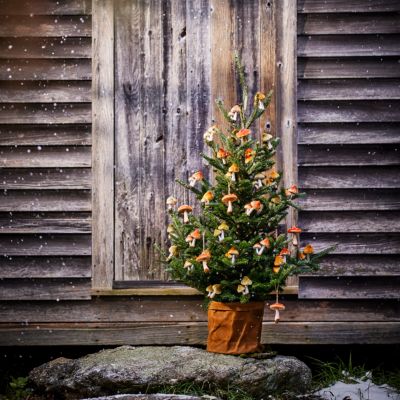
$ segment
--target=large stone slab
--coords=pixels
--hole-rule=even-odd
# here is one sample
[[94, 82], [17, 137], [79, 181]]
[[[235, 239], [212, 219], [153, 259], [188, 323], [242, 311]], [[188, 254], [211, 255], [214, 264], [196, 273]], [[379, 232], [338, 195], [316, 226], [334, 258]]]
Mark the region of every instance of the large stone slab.
[[104, 350], [75, 360], [63, 358], [59, 358], [37, 367], [30, 372], [30, 381], [39, 391], [56, 394], [58, 398], [73, 399], [129, 393], [162, 393], [162, 388], [168, 386], [176, 386], [188, 383], [204, 384], [220, 388], [238, 388], [260, 399], [272, 394], [286, 392], [305, 393], [311, 384], [311, 371], [304, 363], [293, 357], [278, 356], [268, 359], [256, 359], [210, 353], [198, 348], [177, 346], [173, 347], [139, 347], [123, 346], [118, 348]]

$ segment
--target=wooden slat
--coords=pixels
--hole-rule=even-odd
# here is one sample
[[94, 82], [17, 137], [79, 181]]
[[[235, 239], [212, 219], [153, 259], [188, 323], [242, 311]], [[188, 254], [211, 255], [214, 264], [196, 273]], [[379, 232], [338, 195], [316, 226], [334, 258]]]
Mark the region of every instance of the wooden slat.
[[[5, 346], [64, 345], [126, 345], [205, 345], [207, 336], [207, 323], [186, 322], [178, 324], [155, 323], [95, 324], [37, 324], [30, 326], [13, 325], [1, 324], [0, 345]], [[262, 342], [268, 344], [375, 344], [395, 344], [399, 342], [400, 322], [366, 322], [362, 324], [358, 322], [318, 322], [314, 323], [292, 322], [275, 324], [270, 322], [263, 323]]]
[[376, 122], [385, 122], [400, 121], [400, 100], [369, 100], [367, 101], [301, 101], [298, 105], [298, 118], [299, 122]]
[[302, 244], [311, 243], [316, 250], [317, 251], [336, 245], [336, 248], [330, 253], [335, 254], [400, 254], [400, 233], [303, 233], [301, 238]]
[[[389, 211], [385, 212], [371, 211], [351, 211], [329, 212], [309, 212], [300, 212], [299, 224], [304, 231], [311, 232], [382, 232], [400, 232], [400, 211]], [[379, 197], [376, 199], [379, 201]]]
[[4, 279], [0, 280], [0, 300], [57, 300], [57, 301], [66, 299], [83, 300], [90, 300], [90, 279], [79, 279], [75, 278], [65, 279], [33, 279]]
[[48, 124], [69, 124], [73, 123], [82, 124], [86, 124], [91, 123], [91, 103], [74, 103], [32, 104], [27, 105], [15, 103], [9, 103], [7, 104], [3, 104], [0, 108], [0, 124], [31, 124], [35, 123]]
[[49, 213], [37, 213], [14, 212], [10, 213], [0, 213], [0, 234], [19, 233], [89, 233], [91, 230], [91, 218], [90, 213], [59, 213], [55, 212]]
[[112, 0], [93, 0], [93, 13], [93, 97], [92, 101], [93, 123], [93, 132], [97, 133], [93, 137], [92, 159], [93, 181], [92, 205], [93, 209], [92, 216], [93, 223], [92, 244], [93, 253], [92, 262], [92, 287], [108, 289], [112, 287], [112, 282], [114, 274], [113, 232], [114, 216], [114, 118], [114, 6]]
[[14, 80], [27, 80], [31, 81], [40, 80], [87, 80], [91, 79], [91, 59], [6, 59], [4, 60], [0, 59], [0, 79], [9, 81]]
[[298, 125], [299, 144], [375, 144], [396, 144], [400, 143], [400, 129], [397, 123], [338, 123], [334, 124], [326, 123], [309, 123]]
[[49, 169], [8, 169], [2, 168], [0, 171], [0, 189], [76, 189], [91, 189], [91, 170], [88, 168], [64, 169], [59, 168]]
[[[297, 11], [296, 13], [297, 1], [283, 0], [277, 3], [276, 16], [277, 14], [277, 57], [278, 61], [277, 80], [277, 96], [279, 107], [277, 111], [277, 136], [281, 138], [282, 147], [281, 151], [282, 157], [283, 182], [286, 187], [298, 184], [297, 157], [297, 106], [296, 102], [297, 96], [297, 86], [296, 82], [297, 68], [297, 55], [296, 50], [297, 40], [296, 31]], [[297, 224], [297, 215], [294, 208], [290, 208], [287, 215], [286, 220], [287, 226], [293, 226]]]
[[346, 167], [299, 167], [299, 181], [300, 187], [307, 189], [314, 188], [326, 189], [330, 188], [357, 189], [363, 189], [378, 188], [382, 189], [395, 188], [399, 188], [400, 184], [398, 177], [398, 168], [394, 167], [354, 167], [350, 168]]
[[368, 57], [375, 56], [396, 56], [400, 54], [400, 35], [329, 35], [325, 36], [321, 35], [314, 35], [305, 37], [301, 36], [298, 37], [297, 55], [301, 57], [353, 57], [364, 56]]
[[72, 103], [91, 102], [91, 81], [37, 81], [33, 82], [29, 81], [0, 81], [0, 102], [5, 103], [47, 103], [62, 102]]
[[393, 276], [389, 277], [381, 276], [365, 277], [367, 276], [337, 277], [305, 276], [301, 276], [299, 280], [299, 298], [304, 299], [312, 298], [315, 299], [367, 299], [377, 299], [386, 298], [399, 299], [400, 295], [400, 276]]
[[[158, 322], [207, 322], [207, 314], [202, 306], [203, 300], [201, 296], [135, 297], [130, 296], [129, 298], [109, 297], [95, 297], [89, 302], [75, 302], [66, 300], [61, 302], [48, 301], [36, 302], [24, 301], [0, 302], [0, 320], [4, 323], [20, 323], [29, 319], [29, 323], [57, 323], [82, 321], [82, 323], [99, 322], [117, 323], [126, 322], [137, 322], [141, 323]], [[290, 322], [322, 322], [355, 321], [372, 322], [377, 321], [384, 322], [400, 320], [400, 303], [394, 300], [376, 301], [371, 300], [355, 301], [350, 300], [334, 301], [328, 301], [302, 300], [290, 298], [282, 298], [287, 310], [281, 314], [281, 323]], [[264, 320], [270, 322], [274, 316], [269, 308], [265, 307]]]
[[39, 16], [35, 15], [29, 16], [12, 16], [8, 15], [4, 16], [0, 16], [0, 37], [55, 37], [59, 36], [66, 37], [91, 37], [91, 20], [90, 16], [80, 15], [82, 16]]
[[331, 80], [316, 80], [299, 80], [298, 93], [298, 100], [371, 100], [400, 99], [400, 79], [355, 79], [347, 80], [343, 79]]
[[84, 37], [74, 38], [31, 38], [0, 38], [0, 59], [7, 59], [11, 58], [16, 59], [24, 59], [47, 58], [56, 59], [87, 58], [91, 58], [91, 38]]
[[43, 145], [71, 145], [91, 145], [91, 129], [90, 125], [80, 125], [76, 124], [66, 125], [43, 125], [39, 124], [29, 125], [24, 125], [0, 125], [0, 145], [5, 146], [34, 145], [32, 146]]
[[400, 146], [386, 145], [353, 145], [347, 144], [346, 146], [340, 145], [298, 145], [299, 157], [299, 165], [306, 166], [357, 166], [380, 165], [400, 165]]
[[87, 234], [42, 234], [30, 235], [16, 234], [0, 235], [0, 250], [1, 254], [9, 256], [55, 256], [60, 255], [64, 256], [87, 255], [91, 255], [91, 244], [90, 242], [91, 236]]
[[73, 257], [64, 257], [49, 256], [45, 257], [12, 257], [1, 260], [0, 279], [13, 278], [90, 278], [91, 272], [91, 260], [89, 256], [81, 257], [77, 256]]
[[298, 201], [299, 205], [305, 210], [314, 211], [330, 211], [351, 210], [355, 211], [362, 210], [400, 210], [400, 190], [396, 189], [341, 189], [326, 188], [322, 189], [311, 189], [305, 190], [306, 196]]
[[301, 14], [298, 17], [297, 32], [299, 35], [348, 34], [387, 34], [400, 33], [399, 15], [395, 13], [342, 14], [321, 13], [319, 14], [311, 14], [307, 15]]
[[48, 0], [35, 1], [27, 0], [0, 0], [0, 11], [1, 15], [27, 15], [31, 14], [38, 15], [70, 15], [91, 14], [91, 0], [64, 0], [60, 1]]
[[353, 58], [337, 58], [331, 59], [309, 58], [298, 58], [298, 78], [316, 79], [355, 78], [396, 78], [400, 77], [398, 58], [374, 58], [369, 56], [361, 59]]
[[331, 276], [400, 276], [400, 255], [393, 255], [371, 254], [366, 255], [354, 254], [330, 254], [321, 259], [321, 268], [314, 275]]
[[25, 146], [13, 147], [9, 146], [7, 147], [0, 147], [0, 167], [11, 168], [48, 168], [57, 167], [61, 168], [68, 167], [90, 167], [91, 163], [91, 148], [88, 146], [70, 146], [66, 147], [62, 146]]
[[341, 12], [360, 13], [381, 12], [400, 11], [400, 6], [397, 0], [352, 0], [351, 2], [346, 0], [298, 0], [298, 13], [336, 13]]
[[91, 194], [89, 190], [32, 190], [5, 190], [0, 192], [0, 211], [4, 212], [17, 211], [61, 211], [65, 212], [74, 211], [91, 211]]

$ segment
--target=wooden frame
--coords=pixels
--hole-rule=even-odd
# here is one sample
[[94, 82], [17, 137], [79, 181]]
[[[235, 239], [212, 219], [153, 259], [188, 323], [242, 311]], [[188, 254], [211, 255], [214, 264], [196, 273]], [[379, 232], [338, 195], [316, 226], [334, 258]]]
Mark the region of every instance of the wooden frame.
[[[92, 155], [93, 181], [92, 278], [92, 295], [195, 295], [199, 292], [182, 285], [168, 286], [164, 284], [156, 284], [149, 282], [140, 282], [129, 287], [113, 286], [114, 272], [114, 124], [114, 9], [112, 0], [93, 0], [93, 112], [93, 144]], [[275, 92], [272, 108], [262, 122], [267, 130], [276, 123], [276, 132], [282, 141], [281, 167], [284, 172], [283, 181], [286, 186], [297, 184], [296, 83], [296, 37], [297, 1], [283, 0], [276, 4], [272, 2], [262, 9], [262, 35], [264, 40], [271, 39], [267, 47], [261, 49], [260, 57], [266, 58], [263, 73], [266, 78], [261, 83], [261, 89], [266, 90], [272, 86]], [[217, 45], [225, 52], [232, 52], [231, 41], [226, 29], [219, 23], [215, 23], [211, 43]], [[213, 97], [220, 97], [223, 91], [228, 99], [232, 97], [230, 93], [226, 94], [219, 75], [214, 77], [211, 89]], [[220, 15], [219, 10], [229, 10], [229, 3], [218, 3], [212, 18], [218, 22]], [[296, 212], [291, 210], [286, 221], [288, 226], [295, 225], [297, 220]], [[285, 293], [297, 294], [297, 281], [290, 281]], [[229, 83], [232, 79], [233, 70], [226, 70], [224, 76]]]

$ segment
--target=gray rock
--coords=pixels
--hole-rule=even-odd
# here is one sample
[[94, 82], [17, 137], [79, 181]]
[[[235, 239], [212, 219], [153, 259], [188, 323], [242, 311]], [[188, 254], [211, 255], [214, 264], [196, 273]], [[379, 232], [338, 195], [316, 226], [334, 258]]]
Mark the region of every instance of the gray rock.
[[190, 383], [218, 388], [235, 388], [243, 390], [261, 400], [271, 394], [287, 392], [298, 394], [306, 392], [311, 382], [311, 371], [304, 363], [293, 357], [278, 356], [268, 359], [256, 359], [210, 353], [200, 349], [191, 347], [139, 347], [123, 346], [113, 349], [109, 349], [74, 360], [61, 358], [51, 361], [32, 370], [29, 376], [31, 382], [39, 391], [56, 394], [58, 398], [72, 399], [130, 393], [161, 393], [164, 386], [172, 387]]

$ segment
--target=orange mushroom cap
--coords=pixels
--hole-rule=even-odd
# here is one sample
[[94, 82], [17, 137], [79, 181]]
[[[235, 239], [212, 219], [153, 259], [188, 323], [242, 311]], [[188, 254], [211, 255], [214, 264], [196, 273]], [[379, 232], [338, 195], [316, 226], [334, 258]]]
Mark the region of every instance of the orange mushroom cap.
[[255, 96], [257, 99], [258, 100], [262, 101], [263, 100], [266, 98], [265, 94], [261, 92], [257, 92]]
[[248, 136], [251, 132], [251, 130], [249, 129], [244, 128], [240, 130], [239, 131], [236, 135], [237, 138], [242, 138]]
[[192, 212], [193, 211], [193, 207], [192, 207], [188, 205], [183, 205], [178, 208], [178, 213], [188, 212]]
[[307, 244], [303, 250], [303, 253], [306, 254], [312, 254], [314, 253], [314, 249], [312, 245], [311, 244]]
[[286, 194], [289, 195], [297, 194], [298, 193], [298, 189], [296, 185], [292, 185], [290, 188], [286, 189]]
[[288, 229], [288, 233], [300, 233], [302, 232], [301, 228], [299, 228], [295, 226], [292, 227]]
[[239, 252], [235, 247], [231, 247], [226, 254], [227, 255], [231, 256], [234, 255], [238, 255], [239, 253]]
[[227, 158], [230, 154], [230, 153], [222, 148], [220, 148], [217, 153], [217, 158]]
[[197, 255], [196, 261], [199, 262], [206, 261], [210, 260], [211, 256], [210, 250], [206, 249], [198, 256]]
[[241, 109], [239, 105], [236, 105], [232, 107], [230, 111], [230, 113], [237, 113], [241, 111]]
[[226, 203], [231, 202], [237, 201], [238, 199], [237, 195], [232, 193], [230, 194], [228, 194], [222, 197], [222, 202]]
[[253, 209], [258, 210], [262, 207], [262, 205], [261, 201], [257, 200], [253, 200], [255, 201], [251, 201], [250, 204]]
[[284, 248], [280, 251], [279, 255], [281, 256], [285, 255], [289, 255], [291, 254], [288, 248]]
[[235, 172], [233, 173], [239, 172], [239, 166], [235, 163], [234, 163], [229, 167], [228, 171], [231, 172]]
[[195, 229], [194, 231], [189, 234], [193, 237], [192, 238], [197, 240], [201, 238], [201, 233], [199, 229]]
[[281, 255], [277, 255], [275, 258], [274, 262], [274, 266], [282, 266], [280, 265], [284, 264], [284, 260], [282, 256]]
[[260, 240], [260, 244], [263, 246], [268, 247], [266, 248], [270, 247], [270, 242], [269, 238], [264, 238], [261, 242]]
[[279, 310], [277, 311], [285, 310], [285, 306], [282, 304], [278, 302], [271, 304], [269, 308], [272, 310]]

